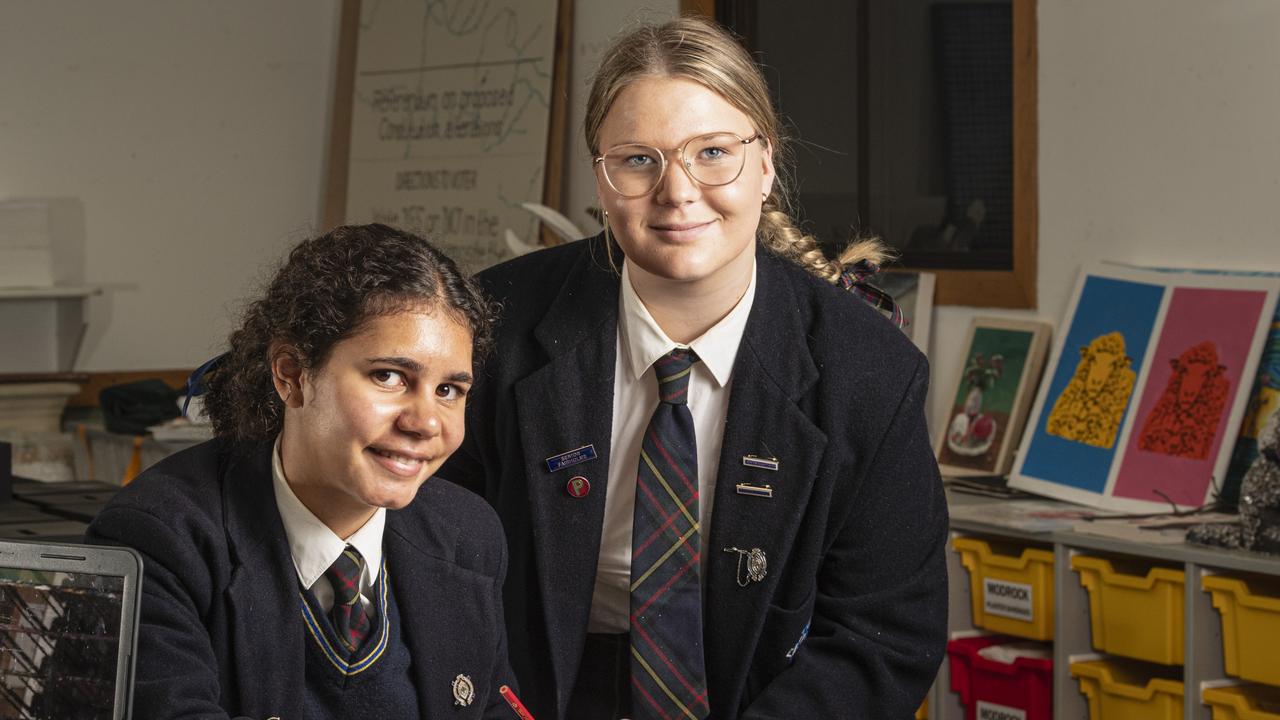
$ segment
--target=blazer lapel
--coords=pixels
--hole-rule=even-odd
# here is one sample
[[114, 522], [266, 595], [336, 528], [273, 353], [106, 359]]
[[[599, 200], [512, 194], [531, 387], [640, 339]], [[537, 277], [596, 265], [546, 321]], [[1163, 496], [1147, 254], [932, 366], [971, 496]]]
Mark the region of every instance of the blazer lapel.
[[239, 714], [290, 718], [301, 716], [304, 673], [298, 658], [303, 655], [304, 630], [300, 614], [296, 574], [274, 496], [270, 466], [271, 452], [269, 445], [250, 453], [231, 455], [223, 483], [226, 531], [235, 566], [226, 593], [235, 659], [235, 675], [240, 701]]
[[456, 677], [466, 675], [479, 688], [492, 681], [493, 647], [498, 638], [486, 629], [501, 628], [502, 620], [493, 601], [493, 586], [482, 576], [459, 568], [454, 561], [457, 529], [443, 522], [432, 522], [430, 527], [414, 527], [412, 517], [393, 511], [388, 513], [384, 542], [387, 572], [399, 611], [402, 636], [409, 647], [420, 715], [425, 718], [476, 717], [484, 713], [483, 703], [465, 709], [456, 705], [452, 693]]
[[444, 698], [450, 697], [448, 680], [444, 677], [449, 670], [447, 659], [431, 649], [445, 638], [458, 632], [457, 619], [448, 613], [463, 605], [458, 598], [441, 598], [441, 591], [446, 585], [443, 577], [437, 577], [433, 583], [430, 577], [440, 564], [434, 558], [426, 556], [405, 539], [397, 513], [388, 513], [387, 529], [384, 535], [384, 546], [387, 558], [387, 571], [396, 602], [400, 609], [401, 631], [413, 658], [412, 668], [421, 717], [445, 717]]
[[[610, 452], [617, 327], [618, 279], [593, 252], [585, 251], [564, 282], [557, 298], [534, 333], [549, 358], [546, 365], [515, 384], [515, 394], [528, 488], [540, 588], [556, 680], [559, 706], [564, 707], [576, 676], [589, 615], [601, 537]], [[597, 458], [552, 472], [547, 459], [590, 445]], [[565, 486], [575, 475], [587, 478], [592, 490], [583, 497], [570, 496]]]
[[[786, 574], [785, 562], [803, 518], [828, 437], [800, 409], [797, 402], [818, 380], [818, 372], [807, 349], [807, 338], [797, 313], [779, 311], [798, 304], [778, 260], [761, 252], [758, 256], [757, 292], [735, 364], [717, 481], [713, 517], [704, 552], [709, 553], [704, 602], [709, 611], [704, 624], [708, 677], [711, 697], [736, 697], [746, 677], [757, 636], [780, 578]], [[748, 574], [747, 557], [730, 548], [762, 550], [768, 565], [763, 580], [752, 580]], [[748, 454], [777, 459], [776, 471], [744, 466], [742, 458]], [[738, 483], [771, 487], [771, 498], [738, 493]], [[733, 709], [717, 708], [717, 713], [734, 713]]]

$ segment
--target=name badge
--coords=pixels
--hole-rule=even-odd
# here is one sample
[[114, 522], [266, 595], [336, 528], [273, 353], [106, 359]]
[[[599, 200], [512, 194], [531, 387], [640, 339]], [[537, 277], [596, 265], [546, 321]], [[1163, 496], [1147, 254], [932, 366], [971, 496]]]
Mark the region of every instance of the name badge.
[[587, 445], [545, 459], [548, 471], [553, 472], [589, 461], [597, 459], [597, 454], [593, 445]]

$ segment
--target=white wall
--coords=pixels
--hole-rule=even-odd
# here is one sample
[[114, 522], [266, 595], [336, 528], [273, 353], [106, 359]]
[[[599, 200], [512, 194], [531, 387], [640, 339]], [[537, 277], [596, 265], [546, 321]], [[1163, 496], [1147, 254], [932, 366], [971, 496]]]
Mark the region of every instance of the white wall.
[[[85, 207], [89, 280], [128, 286], [95, 303], [96, 324], [78, 366], [87, 370], [192, 367], [220, 346], [228, 328], [227, 309], [252, 290], [262, 265], [319, 223], [339, 0], [112, 1], [58, 0], [6, 4], [0, 26], [0, 197], [79, 196]], [[1041, 0], [1039, 9], [1040, 97], [1040, 282], [1038, 311], [1017, 313], [944, 307], [934, 319], [932, 417], [940, 419], [959, 372], [958, 355], [969, 320], [978, 313], [1059, 319], [1079, 263], [1104, 258], [1146, 263], [1279, 268], [1280, 144], [1280, 4], [1272, 0]], [[631, 22], [673, 15], [677, 0], [575, 2], [574, 65], [571, 77], [566, 210], [574, 221], [589, 227], [583, 208], [594, 203], [594, 183], [581, 136], [582, 106], [591, 67], [607, 37]]]
[[[231, 313], [262, 281], [263, 267], [321, 224], [340, 0], [182, 0], [160, 3], [147, 0], [6, 2], [0, 22], [0, 198], [77, 197], [84, 205], [87, 280], [111, 287], [106, 297], [91, 301], [89, 334], [77, 365], [81, 371], [193, 367], [220, 348], [230, 327]], [[571, 110], [566, 129], [568, 214], [587, 230], [597, 229], [583, 209], [595, 203], [594, 180], [581, 132], [588, 78], [607, 39], [629, 23], [675, 16], [679, 0], [580, 0], [575, 3], [574, 55], [570, 83]]]
[[116, 287], [91, 305], [91, 328], [78, 365], [85, 370], [193, 367], [216, 350], [229, 330], [228, 306], [255, 288], [259, 267], [319, 222], [339, 0], [219, 1], [59, 0], [6, 3], [0, 17], [0, 197], [76, 197], [84, 206], [88, 280]]
[[954, 308], [940, 308], [934, 320], [932, 418], [937, 429], [960, 373], [960, 355], [970, 319], [978, 314], [1044, 318], [1059, 323], [1081, 263], [1104, 259], [1159, 265], [1280, 270], [1280, 4], [1272, 0], [1039, 0], [1039, 269], [1038, 310], [1018, 313]]

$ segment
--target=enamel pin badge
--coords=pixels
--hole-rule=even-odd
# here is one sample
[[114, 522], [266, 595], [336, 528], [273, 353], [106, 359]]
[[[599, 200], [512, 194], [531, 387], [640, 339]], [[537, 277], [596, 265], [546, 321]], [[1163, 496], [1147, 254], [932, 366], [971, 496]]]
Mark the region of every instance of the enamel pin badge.
[[562, 469], [597, 459], [597, 454], [593, 444], [589, 444], [584, 446], [549, 457], [545, 459], [547, 467], [550, 472], [556, 472]]
[[779, 460], [775, 457], [764, 457], [753, 454], [747, 454], [742, 457], [742, 464], [747, 467], [766, 470], [775, 472], [779, 470]]
[[726, 547], [723, 552], [732, 552], [738, 554], [738, 561], [736, 577], [737, 583], [740, 587], [747, 587], [750, 583], [763, 581], [767, 574], [767, 558], [763, 550], [759, 548], [752, 548], [748, 550], [732, 547]]
[[470, 677], [465, 674], [459, 674], [454, 679], [452, 685], [452, 692], [455, 704], [464, 707], [470, 706], [474, 700], [475, 696], [475, 690], [474, 685]]
[[566, 492], [571, 496], [575, 498], [582, 498], [587, 496], [591, 489], [591, 485], [587, 477], [580, 476], [574, 476], [566, 483]]

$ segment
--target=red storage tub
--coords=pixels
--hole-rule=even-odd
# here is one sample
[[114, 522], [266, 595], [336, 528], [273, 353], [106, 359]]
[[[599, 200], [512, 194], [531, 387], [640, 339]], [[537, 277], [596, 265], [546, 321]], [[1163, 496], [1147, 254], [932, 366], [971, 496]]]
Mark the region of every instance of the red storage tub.
[[1018, 657], [1010, 664], [990, 659], [979, 654], [982, 649], [990, 646], [1016, 643], [1025, 644], [1025, 640], [1004, 636], [983, 635], [959, 638], [949, 641], [947, 650], [950, 660], [951, 689], [958, 694], [965, 708], [965, 720], [1052, 720], [1052, 660], [1047, 658]]

